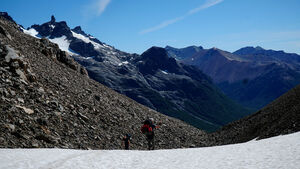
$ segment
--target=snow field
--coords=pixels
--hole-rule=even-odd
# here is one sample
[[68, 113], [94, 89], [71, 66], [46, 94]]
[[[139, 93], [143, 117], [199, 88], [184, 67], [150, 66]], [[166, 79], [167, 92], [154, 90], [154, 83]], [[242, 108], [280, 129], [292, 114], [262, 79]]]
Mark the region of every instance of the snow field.
[[60, 169], [77, 169], [81, 168], [90, 169], [98, 168], [103, 169], [134, 169], [138, 168], [145, 169], [211, 169], [258, 169], [262, 168], [267, 169], [300, 169], [300, 132], [292, 134], [257, 141], [253, 140], [246, 143], [211, 147], [187, 149], [159, 150], [152, 151], [120, 150], [81, 150], [59, 149], [0, 149], [0, 169], [51, 169], [55, 168]]
[[30, 30], [23, 29], [25, 28], [20, 27], [23, 31], [24, 33], [34, 37], [39, 38], [37, 35], [40, 34], [33, 28], [28, 29]]

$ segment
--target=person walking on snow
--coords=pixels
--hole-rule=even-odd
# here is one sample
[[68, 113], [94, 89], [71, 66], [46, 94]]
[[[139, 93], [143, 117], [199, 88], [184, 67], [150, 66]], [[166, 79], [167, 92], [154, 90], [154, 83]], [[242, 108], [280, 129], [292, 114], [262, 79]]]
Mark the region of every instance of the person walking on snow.
[[123, 137], [122, 142], [123, 140], [123, 145], [125, 149], [125, 150], [129, 150], [130, 140], [130, 136], [131, 138], [130, 134], [127, 134]]
[[141, 132], [146, 136], [146, 139], [148, 143], [148, 149], [150, 150], [154, 150], [155, 143], [154, 140], [154, 130], [160, 127], [155, 125], [154, 124], [154, 119], [152, 118], [148, 118], [150, 119], [145, 120], [141, 128]]

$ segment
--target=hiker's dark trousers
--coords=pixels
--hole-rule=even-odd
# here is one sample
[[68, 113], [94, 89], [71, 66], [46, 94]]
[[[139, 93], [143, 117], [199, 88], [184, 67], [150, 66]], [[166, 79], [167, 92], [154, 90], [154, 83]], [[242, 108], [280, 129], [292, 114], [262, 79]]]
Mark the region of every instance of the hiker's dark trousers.
[[154, 144], [155, 146], [154, 141], [154, 137], [152, 138], [147, 138], [148, 144], [148, 149], [150, 150], [154, 150]]

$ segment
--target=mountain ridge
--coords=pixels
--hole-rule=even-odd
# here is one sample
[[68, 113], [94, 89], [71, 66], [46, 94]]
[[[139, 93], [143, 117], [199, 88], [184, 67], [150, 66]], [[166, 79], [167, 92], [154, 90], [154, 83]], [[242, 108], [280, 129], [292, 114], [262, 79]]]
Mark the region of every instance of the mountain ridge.
[[[201, 51], [197, 52], [192, 55], [189, 53], [189, 57], [184, 57], [180, 62], [196, 66], [213, 79], [213, 80], [227, 96], [239, 103], [255, 111], [263, 107], [293, 87], [300, 83], [300, 68], [300, 56], [292, 53], [285, 53], [282, 51], [266, 50], [261, 47], [245, 47], [232, 53], [215, 48], [207, 49], [202, 49]], [[272, 83], [278, 87], [278, 90], [270, 91], [265, 85], [272, 86]], [[173, 56], [174, 52], [168, 50], [169, 56]], [[280, 77], [276, 77], [276, 75], [280, 75]], [[173, 48], [168, 47], [169, 50]]]

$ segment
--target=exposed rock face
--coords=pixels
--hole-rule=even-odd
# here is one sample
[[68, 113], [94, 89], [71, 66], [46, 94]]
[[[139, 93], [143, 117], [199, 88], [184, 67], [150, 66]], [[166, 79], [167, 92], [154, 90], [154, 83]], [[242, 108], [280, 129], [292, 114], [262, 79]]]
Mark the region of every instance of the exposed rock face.
[[39, 36], [44, 37], [50, 36], [48, 37], [51, 38], [51, 39], [63, 36], [67, 36], [65, 37], [70, 38], [72, 37], [72, 35], [70, 28], [67, 25], [67, 23], [63, 21], [59, 22], [54, 22], [56, 21], [53, 15], [51, 18], [51, 21], [45, 23], [41, 25], [33, 25], [32, 28], [39, 32]]
[[142, 54], [140, 58], [137, 58], [135, 62], [139, 62], [138, 65], [139, 70], [142, 74], [146, 75], [149, 74], [154, 75], [158, 70], [162, 70], [166, 71], [170, 73], [181, 74], [179, 73], [183, 74], [185, 72], [180, 72], [180, 67], [179, 65], [174, 58], [168, 57], [168, 56], [165, 49], [157, 47], [152, 47]]
[[99, 52], [98, 52], [94, 50], [94, 46], [90, 43], [86, 43], [83, 41], [79, 39], [77, 39], [73, 41], [72, 42], [69, 47], [72, 49], [76, 49], [76, 52], [82, 56], [87, 57], [93, 57], [99, 55]]
[[51, 17], [51, 19], [50, 23], [54, 24], [56, 21], [56, 20], [53, 14]]
[[124, 134], [128, 133], [132, 134], [131, 149], [147, 149], [146, 141], [140, 130], [141, 123], [148, 117], [152, 117], [158, 122], [162, 123], [160, 128], [156, 132], [156, 148], [177, 148], [194, 146], [205, 146], [207, 143], [207, 138], [205, 133], [178, 120], [163, 115], [155, 111], [143, 106], [128, 98], [119, 94], [95, 81], [90, 79], [84, 74], [84, 69], [70, 58], [67, 53], [61, 51], [56, 44], [51, 43], [46, 39], [37, 39], [25, 34], [19, 30], [19, 26], [1, 17], [0, 18], [0, 25], [5, 31], [11, 35], [12, 39], [0, 33], [0, 131], [0, 148], [45, 148], [56, 147], [60, 148], [101, 149], [121, 149], [121, 140]]
[[211, 135], [212, 140], [211, 143], [219, 145], [220, 144], [230, 144], [244, 142], [249, 141], [255, 139], [261, 139], [300, 131], [300, 85], [298, 85], [265, 107], [254, 114], [225, 126], [219, 131]]
[[198, 46], [189, 46], [185, 48], [178, 49], [170, 46], [167, 46], [164, 48], [168, 51], [168, 55], [171, 57], [175, 58], [179, 60], [182, 60], [188, 58], [192, 56], [196, 53], [201, 51], [202, 49], [203, 51], [203, 47], [202, 46], [196, 47]]
[[10, 21], [15, 23], [15, 22], [11, 16], [9, 16], [7, 12], [0, 12], [0, 17], [2, 17]]
[[300, 56], [296, 54], [290, 54], [282, 51], [266, 50], [260, 47], [245, 47], [233, 53], [228, 52], [215, 48], [209, 49], [197, 48], [197, 50], [193, 47], [189, 47], [181, 49], [172, 48], [167, 46], [166, 49], [169, 55], [176, 58], [186, 64], [195, 65], [212, 78], [215, 83], [220, 87], [225, 94], [234, 100], [243, 105], [254, 110], [257, 110], [263, 107], [275, 99], [300, 83]]

